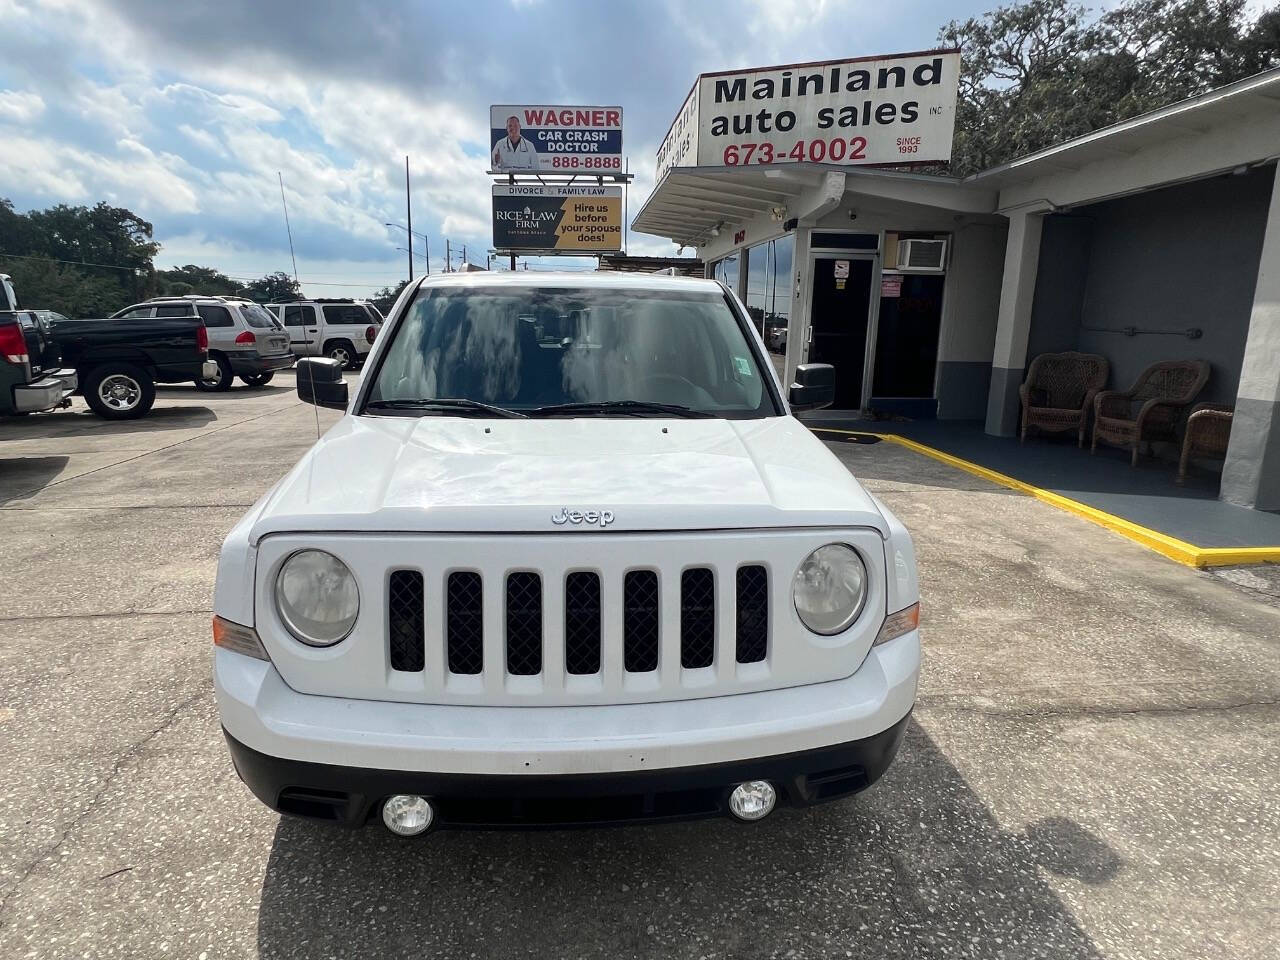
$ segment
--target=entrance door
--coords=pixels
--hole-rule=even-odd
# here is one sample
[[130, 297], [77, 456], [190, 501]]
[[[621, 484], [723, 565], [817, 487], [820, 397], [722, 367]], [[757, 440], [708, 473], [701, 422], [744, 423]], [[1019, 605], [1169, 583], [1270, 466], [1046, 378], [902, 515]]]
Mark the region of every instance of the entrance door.
[[808, 362], [831, 364], [835, 370], [835, 409], [857, 410], [862, 406], [864, 370], [874, 259], [822, 254], [812, 260], [810, 310], [811, 339]]

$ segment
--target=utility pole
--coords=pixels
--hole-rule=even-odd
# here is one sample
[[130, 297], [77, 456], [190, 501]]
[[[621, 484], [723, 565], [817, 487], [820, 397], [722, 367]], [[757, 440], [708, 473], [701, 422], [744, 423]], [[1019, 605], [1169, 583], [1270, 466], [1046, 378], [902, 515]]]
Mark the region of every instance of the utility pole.
[[406, 154], [405, 162], [406, 206], [408, 245], [408, 278], [411, 284], [413, 280], [412, 224], [409, 163], [409, 158]]
[[451, 272], [451, 249], [449, 240], [446, 236], [446, 255], [445, 272]]
[[464, 243], [462, 250], [462, 254], [463, 270], [465, 271], [467, 267], [468, 263], [466, 252], [466, 246]]

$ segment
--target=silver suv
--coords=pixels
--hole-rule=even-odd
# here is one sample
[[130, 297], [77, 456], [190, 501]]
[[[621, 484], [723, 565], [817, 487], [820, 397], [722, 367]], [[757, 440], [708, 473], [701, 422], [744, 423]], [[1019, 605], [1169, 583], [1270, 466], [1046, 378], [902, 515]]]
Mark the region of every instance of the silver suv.
[[237, 376], [249, 386], [263, 386], [272, 379], [275, 371], [291, 367], [295, 359], [289, 348], [289, 337], [277, 319], [261, 306], [245, 298], [218, 296], [189, 295], [180, 297], [158, 297], [127, 308], [113, 315], [113, 319], [196, 316], [203, 320], [209, 338], [209, 360], [217, 364], [217, 376], [196, 382], [197, 388], [208, 391], [227, 391]]

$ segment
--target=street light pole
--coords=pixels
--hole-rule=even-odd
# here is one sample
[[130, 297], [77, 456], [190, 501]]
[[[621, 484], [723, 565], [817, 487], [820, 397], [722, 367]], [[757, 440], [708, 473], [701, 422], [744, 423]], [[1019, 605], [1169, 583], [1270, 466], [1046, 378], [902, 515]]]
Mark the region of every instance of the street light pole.
[[[429, 239], [427, 235], [411, 231], [404, 225], [389, 222], [384, 222], [385, 226], [406, 230], [410, 237], [417, 237], [422, 240], [424, 249], [425, 275], [430, 277], [429, 244]], [[396, 248], [402, 250], [406, 248]]]
[[413, 235], [412, 226], [409, 163], [409, 158], [406, 154], [405, 161], [406, 205], [408, 244], [408, 278], [411, 284], [413, 278], [413, 265], [412, 242]]

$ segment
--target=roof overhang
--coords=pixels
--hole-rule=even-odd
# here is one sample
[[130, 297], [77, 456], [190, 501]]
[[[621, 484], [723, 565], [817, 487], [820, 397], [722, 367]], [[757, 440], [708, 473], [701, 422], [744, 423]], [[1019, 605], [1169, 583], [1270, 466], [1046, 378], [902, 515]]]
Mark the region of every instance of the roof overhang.
[[897, 171], [804, 162], [773, 166], [672, 167], [650, 195], [631, 226], [640, 232], [666, 237], [686, 246], [702, 246], [728, 224], [744, 224], [762, 216], [780, 221], [820, 216], [847, 194], [959, 212], [989, 213], [995, 209], [995, 191], [967, 185], [959, 179]]

